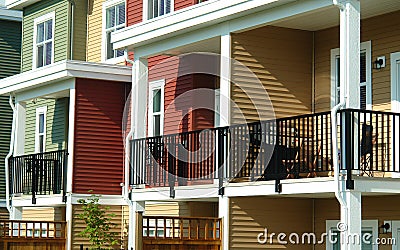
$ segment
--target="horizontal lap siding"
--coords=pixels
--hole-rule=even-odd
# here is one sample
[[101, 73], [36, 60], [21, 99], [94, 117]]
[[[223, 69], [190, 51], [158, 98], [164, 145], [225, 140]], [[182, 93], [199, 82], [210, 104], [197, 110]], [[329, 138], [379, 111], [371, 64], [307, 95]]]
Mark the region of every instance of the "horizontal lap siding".
[[94, 193], [105, 194], [121, 194], [121, 188], [120, 183], [123, 183], [123, 167], [124, 151], [122, 133], [122, 127], [123, 113], [125, 102], [125, 97], [129, 91], [127, 88], [128, 83], [111, 82], [95, 80], [77, 79], [76, 86], [75, 134], [75, 143], [73, 181], [73, 193], [86, 193], [92, 189]]
[[128, 0], [126, 1], [127, 7], [127, 26], [129, 26], [142, 22], [143, 18], [143, 0]]
[[73, 54], [72, 59], [75, 60], [86, 61], [86, 50], [87, 44], [86, 46], [87, 30], [87, 1], [83, 0], [75, 1], [74, 13], [73, 22]]
[[175, 0], [174, 5], [174, 9], [177, 10], [178, 10], [189, 7], [197, 3], [197, 0]]
[[[390, 92], [391, 85], [390, 80], [390, 53], [392, 53], [400, 51], [400, 31], [398, 28], [400, 25], [400, 11], [395, 12], [367, 19], [361, 21], [361, 41], [371, 41], [372, 45], [372, 62], [379, 56], [386, 56], [386, 68], [379, 70], [372, 69], [372, 83], [373, 109], [378, 110], [391, 110], [390, 101], [391, 97]], [[330, 109], [331, 72], [330, 57], [330, 50], [339, 47], [339, 28], [336, 27], [315, 32], [315, 81], [316, 85], [315, 90], [316, 100], [315, 105], [316, 111], [325, 111]]]
[[[285, 233], [288, 235], [293, 232], [297, 233], [312, 232], [312, 199], [300, 199], [294, 198], [288, 199], [284, 199], [260, 197], [247, 197], [245, 198], [232, 198], [230, 202], [229, 241], [229, 249], [234, 250], [265, 249], [266, 245], [259, 244], [256, 237], [267, 228], [269, 233]], [[294, 245], [289, 244], [284, 246], [285, 249], [304, 249], [311, 250], [312, 247], [305, 245]], [[284, 247], [278, 244], [275, 236], [275, 240], [273, 244], [268, 243], [268, 249], [280, 249]]]
[[[265, 94], [257, 90], [263, 88], [267, 91], [277, 117], [284, 117], [307, 113], [311, 111], [312, 53], [312, 32], [268, 26], [237, 34], [232, 34], [232, 56], [237, 62], [232, 64], [232, 81], [233, 81], [231, 93], [232, 100], [237, 104], [241, 111], [232, 110], [232, 123], [238, 123], [242, 112], [248, 121], [255, 121], [260, 119], [254, 107], [255, 104], [262, 114], [266, 114], [270, 108], [265, 101]], [[263, 85], [261, 87], [254, 79], [250, 78], [249, 74], [240, 63], [252, 71]]]
[[47, 107], [46, 120], [46, 144], [45, 151], [49, 152], [50, 151], [60, 150], [66, 148], [66, 144], [68, 117], [68, 98], [63, 98], [61, 99], [37, 99], [35, 104], [29, 100], [26, 104], [25, 133], [25, 149], [24, 153], [27, 154], [35, 153], [35, 142], [36, 120], [36, 109], [42, 107]]
[[[109, 231], [116, 233], [116, 237], [115, 239], [121, 242], [123, 247], [122, 249], [127, 249], [127, 232], [129, 220], [129, 213], [125, 212], [129, 209], [123, 206], [109, 206], [108, 205], [109, 209], [106, 214], [107, 215], [113, 214], [116, 216], [112, 217], [111, 222], [115, 224], [115, 227]], [[80, 245], [83, 244], [85, 249], [90, 247], [90, 243], [88, 239], [81, 236], [78, 234], [86, 228], [84, 221], [77, 218], [79, 214], [83, 213], [82, 205], [74, 205], [73, 208], [72, 231], [72, 250], [80, 250]]]
[[67, 0], [50, 0], [48, 1], [41, 1], [24, 9], [23, 28], [22, 60], [22, 71], [28, 71], [32, 69], [33, 51], [34, 20], [36, 18], [55, 11], [55, 24], [54, 47], [54, 62], [65, 60], [68, 58], [69, 38], [68, 33], [69, 29], [69, 20], [68, 16], [69, 10], [69, 4]]
[[24, 207], [23, 209], [22, 216], [22, 220], [47, 221], [65, 221], [66, 217], [65, 212], [65, 207]]
[[[17, 22], [2, 20], [0, 20], [0, 70], [0, 79], [11, 76], [20, 72], [21, 56], [21, 35], [22, 27], [21, 22]], [[4, 160], [9, 151], [12, 121], [12, 111], [9, 105], [9, 96], [0, 96], [0, 147], [0, 199], [5, 199], [5, 173], [4, 168], [5, 162]]]
[[101, 55], [102, 33], [102, 8], [104, 0], [89, 0], [88, 21], [88, 31], [87, 36], [88, 34], [87, 43], [87, 60], [91, 62], [101, 62]]

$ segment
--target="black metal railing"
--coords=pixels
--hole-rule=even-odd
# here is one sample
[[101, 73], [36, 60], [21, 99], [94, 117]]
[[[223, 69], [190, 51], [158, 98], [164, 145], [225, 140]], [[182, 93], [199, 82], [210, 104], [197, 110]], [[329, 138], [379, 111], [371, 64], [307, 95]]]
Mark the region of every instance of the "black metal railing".
[[205, 130], [133, 140], [131, 144], [131, 166], [130, 185], [164, 186], [187, 185], [194, 183], [213, 183], [213, 179], [219, 179], [220, 183], [227, 179], [232, 180], [244, 178], [251, 180], [279, 180], [287, 178], [297, 178], [301, 176], [312, 176], [319, 172], [332, 171], [331, 161], [332, 157], [332, 146], [330, 112], [324, 112], [279, 119]]
[[[352, 176], [354, 170], [358, 170], [359, 175], [375, 177], [385, 177], [385, 174], [392, 173], [400, 173], [400, 113], [365, 110], [347, 109], [339, 111], [340, 123], [343, 126], [338, 130], [340, 140], [339, 147], [339, 151], [343, 151], [343, 156], [340, 160], [346, 164], [341, 164], [341, 170], [347, 171], [348, 176]], [[348, 178], [348, 188], [352, 188], [353, 184], [351, 178]], [[359, 164], [354, 164], [357, 160]], [[359, 140], [355, 141], [358, 136]]]
[[66, 150], [59, 150], [50, 152], [25, 155], [12, 157], [9, 159], [10, 189], [11, 194], [19, 194], [32, 195], [32, 202], [36, 204], [36, 195], [63, 194], [63, 201], [65, 197], [66, 173], [67, 159], [68, 154]]

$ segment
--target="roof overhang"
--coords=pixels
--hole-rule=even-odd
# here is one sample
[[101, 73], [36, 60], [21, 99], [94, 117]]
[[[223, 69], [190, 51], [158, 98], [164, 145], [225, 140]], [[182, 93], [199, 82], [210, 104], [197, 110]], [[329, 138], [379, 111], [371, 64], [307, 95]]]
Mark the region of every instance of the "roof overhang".
[[209, 1], [184, 9], [141, 23], [126, 28], [112, 33], [112, 41], [115, 49], [122, 49], [135, 50], [135, 56], [144, 57], [162, 53], [167, 50], [225, 34], [239, 32], [267, 25], [276, 21], [303, 13], [332, 6], [332, 0], [263, 0], [236, 0], [230, 1], [214, 0]]
[[21, 10], [25, 7], [33, 4], [40, 1], [41, 0], [5, 0], [5, 5], [8, 9]]
[[0, 80], [0, 95], [11, 93], [15, 93], [22, 92], [36, 88], [45, 86], [49, 84], [62, 81], [73, 78], [80, 78], [104, 80], [120, 82], [131, 82], [131, 67], [124, 66], [76, 61], [63, 61], [50, 65], [29, 71]]
[[21, 22], [22, 20], [22, 11], [10, 10], [3, 8], [0, 7], [0, 20], [16, 21]]

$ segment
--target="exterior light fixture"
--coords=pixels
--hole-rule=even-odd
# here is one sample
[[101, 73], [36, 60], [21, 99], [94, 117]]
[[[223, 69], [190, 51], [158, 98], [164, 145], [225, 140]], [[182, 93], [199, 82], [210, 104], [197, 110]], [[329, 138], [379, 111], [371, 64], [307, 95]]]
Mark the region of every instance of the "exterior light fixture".
[[379, 57], [374, 61], [373, 66], [374, 69], [381, 69], [385, 67], [386, 66], [385, 61], [385, 56], [380, 56], [382, 57]]

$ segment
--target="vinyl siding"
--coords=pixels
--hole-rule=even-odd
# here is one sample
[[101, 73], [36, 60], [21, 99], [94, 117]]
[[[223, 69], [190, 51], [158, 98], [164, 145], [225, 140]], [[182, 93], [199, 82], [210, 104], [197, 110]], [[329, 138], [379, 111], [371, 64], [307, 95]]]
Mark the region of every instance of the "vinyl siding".
[[214, 202], [199, 202], [191, 201], [189, 202], [181, 201], [179, 202], [146, 202], [145, 207], [145, 211], [144, 215], [149, 216], [174, 216], [174, 217], [178, 216], [189, 217], [187, 216], [196, 217], [218, 217], [218, 204]]
[[4, 207], [0, 207], [0, 220], [8, 220], [9, 218], [9, 214], [7, 208]]
[[32, 69], [33, 51], [34, 21], [34, 19], [51, 12], [55, 11], [55, 24], [54, 47], [54, 62], [56, 62], [68, 59], [69, 45], [69, 5], [67, 0], [50, 0], [46, 1], [41, 1], [25, 8], [23, 15], [23, 32], [22, 55], [22, 66], [21, 68], [23, 72], [28, 71]]
[[101, 60], [102, 33], [102, 14], [103, 4], [104, 0], [93, 0], [89, 2], [88, 19], [88, 30], [87, 37], [88, 35], [87, 42], [88, 42], [87, 47], [87, 60], [91, 62], [100, 62]]
[[86, 46], [87, 30], [87, 0], [80, 0], [75, 2], [73, 22], [73, 54], [72, 59], [75, 60], [86, 61], [86, 50], [87, 44]]
[[22, 216], [22, 220], [46, 221], [65, 221], [65, 207], [24, 207], [23, 209]]
[[[16, 74], [20, 72], [21, 46], [21, 34], [22, 26], [20, 22], [0, 20], [0, 79]], [[9, 97], [7, 96], [0, 96], [0, 147], [0, 199], [5, 199], [5, 176], [4, 167], [5, 163], [4, 160], [9, 151], [9, 146], [11, 133], [12, 117], [12, 111], [8, 103]]]
[[66, 148], [67, 129], [68, 119], [68, 98], [63, 98], [61, 99], [38, 99], [36, 103], [31, 102], [27, 102], [26, 107], [25, 134], [25, 154], [35, 153], [35, 142], [36, 120], [36, 108], [43, 107], [47, 106], [46, 121], [46, 152], [64, 149]]
[[[231, 97], [241, 110], [234, 109], [231, 111], [232, 123], [238, 123], [242, 112], [248, 121], [255, 121], [260, 119], [254, 107], [256, 105], [261, 114], [268, 115], [268, 111], [271, 107], [265, 103], [265, 94], [257, 90], [263, 87], [268, 93], [277, 117], [284, 117], [307, 113], [311, 111], [312, 55], [312, 32], [269, 26], [241, 33], [232, 35], [232, 58], [239, 62], [232, 65], [232, 78]], [[251, 79], [240, 63], [250, 69], [257, 77], [261, 81], [262, 85]]]
[[142, 22], [143, 18], [143, 0], [126, 0], [127, 8], [127, 26], [129, 26]]
[[[127, 249], [127, 240], [128, 236], [127, 234], [129, 219], [128, 207], [120, 206], [107, 206], [110, 208], [107, 212], [107, 215], [114, 214], [115, 216], [113, 217], [111, 222], [117, 226], [111, 231], [117, 233], [117, 239], [121, 240], [122, 244], [125, 247], [122, 249]], [[72, 250], [79, 250], [82, 243], [85, 249], [90, 246], [89, 240], [80, 236], [79, 233], [83, 231], [86, 226], [83, 220], [78, 219], [77, 215], [83, 212], [81, 205], [74, 205], [73, 208], [72, 231]]]
[[92, 189], [94, 193], [103, 194], [121, 194], [121, 188], [120, 183], [124, 183], [123, 176], [123, 168], [124, 150], [122, 132], [122, 124], [124, 107], [126, 98], [130, 90], [128, 83], [113, 82], [78, 78], [76, 84], [75, 125], [73, 187], [73, 193], [86, 193]]
[[[230, 244], [229, 249], [234, 250], [265, 249], [267, 245], [259, 244], [257, 240], [258, 234], [263, 232], [266, 227], [270, 233], [285, 233], [288, 235], [291, 233], [297, 233], [312, 232], [312, 200], [295, 198], [285, 199], [277, 198], [255, 197], [247, 197], [245, 198], [232, 198], [230, 202], [230, 217], [229, 226], [230, 224], [229, 240]], [[311, 250], [312, 247], [305, 245], [293, 245], [289, 244], [284, 246], [285, 249], [294, 249], [299, 250], [304, 249]], [[277, 243], [275, 238], [274, 244], [268, 244], [268, 249], [282, 249], [283, 247]]]
[[[398, 28], [400, 24], [400, 10], [392, 13], [387, 14], [367, 19], [361, 21], [361, 41], [371, 41], [372, 45], [372, 62], [379, 56], [386, 56], [386, 68], [378, 70], [372, 69], [372, 98], [374, 110], [391, 110], [390, 102], [391, 98], [390, 93], [390, 53], [396, 52], [400, 51], [400, 31]], [[339, 47], [339, 28], [336, 27], [315, 32], [315, 78], [316, 88], [315, 86], [316, 100], [315, 105], [316, 111], [325, 111], [330, 109], [330, 88], [331, 84], [330, 79], [331, 74], [330, 63], [330, 50]]]

